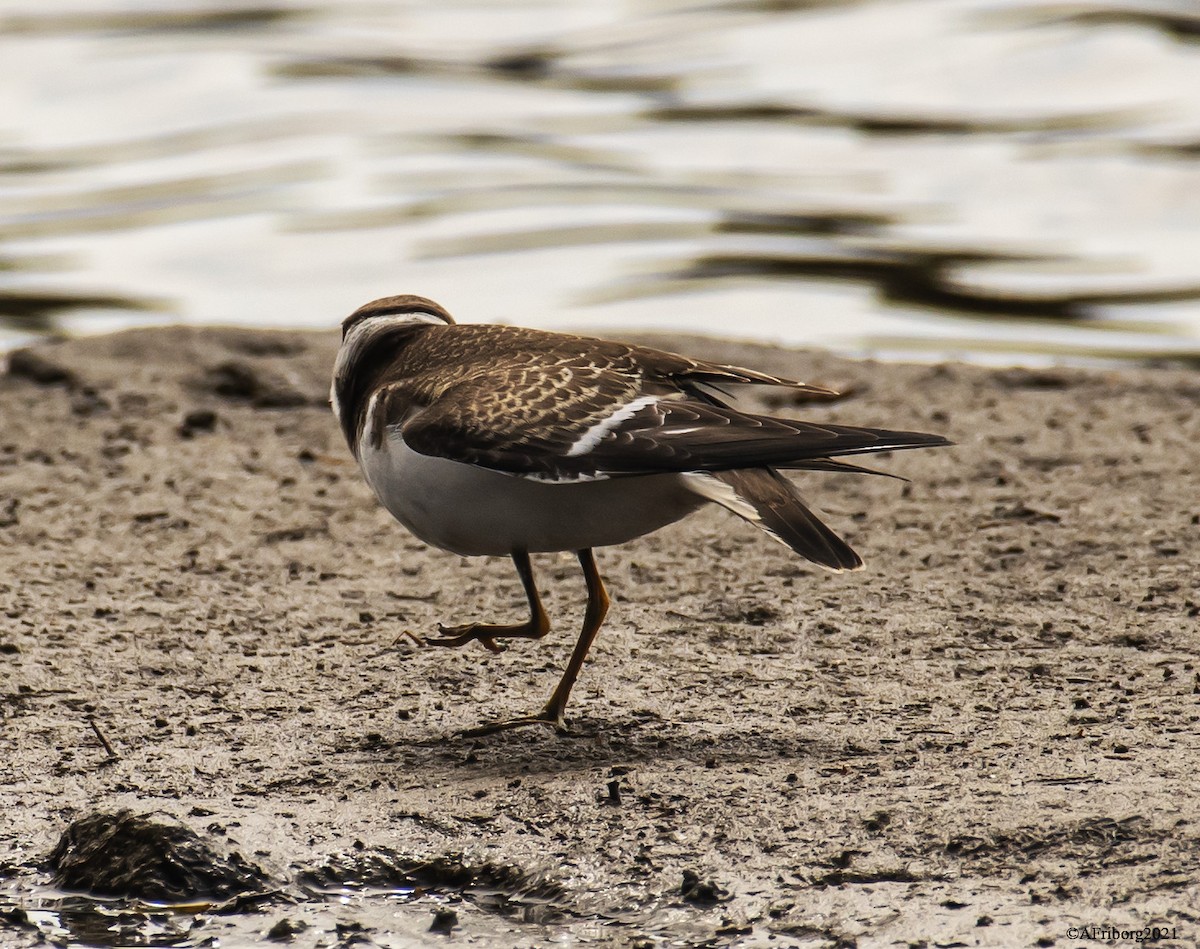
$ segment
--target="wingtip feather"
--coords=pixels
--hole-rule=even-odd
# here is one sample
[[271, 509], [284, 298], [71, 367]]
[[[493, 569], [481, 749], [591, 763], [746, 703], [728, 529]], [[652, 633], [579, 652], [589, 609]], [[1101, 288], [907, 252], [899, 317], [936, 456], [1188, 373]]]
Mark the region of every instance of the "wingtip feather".
[[783, 544], [804, 558], [832, 572], [850, 571], [862, 568], [862, 560], [849, 544], [826, 525], [804, 504], [788, 481], [769, 467], [689, 475], [689, 484], [695, 492], [723, 506], [754, 524], [775, 540]]

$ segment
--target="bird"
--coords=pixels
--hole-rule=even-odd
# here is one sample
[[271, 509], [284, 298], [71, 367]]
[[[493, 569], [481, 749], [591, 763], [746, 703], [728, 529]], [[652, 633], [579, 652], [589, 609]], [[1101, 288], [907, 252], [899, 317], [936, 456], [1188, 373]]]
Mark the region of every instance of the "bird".
[[439, 627], [429, 644], [455, 648], [475, 641], [498, 653], [501, 640], [541, 640], [552, 628], [533, 574], [531, 554], [574, 551], [582, 570], [588, 596], [582, 627], [566, 668], [546, 704], [535, 714], [482, 724], [463, 733], [475, 737], [527, 725], [539, 725], [568, 734], [563, 711], [611, 602], [595, 560], [594, 548], [623, 544], [716, 503], [808, 560], [836, 573], [861, 568], [860, 556], [810, 510], [782, 470], [881, 473], [843, 460], [849, 455], [950, 445], [941, 435], [810, 422], [744, 412], [731, 405], [729, 390], [745, 386], [782, 387], [811, 399], [837, 396], [826, 387], [623, 342], [500, 324], [456, 322], [441, 304], [408, 293], [370, 301], [343, 319], [329, 401], [348, 446], [379, 503], [402, 525], [425, 544], [461, 555], [510, 557], [523, 586], [530, 618], [518, 623], [471, 622]]

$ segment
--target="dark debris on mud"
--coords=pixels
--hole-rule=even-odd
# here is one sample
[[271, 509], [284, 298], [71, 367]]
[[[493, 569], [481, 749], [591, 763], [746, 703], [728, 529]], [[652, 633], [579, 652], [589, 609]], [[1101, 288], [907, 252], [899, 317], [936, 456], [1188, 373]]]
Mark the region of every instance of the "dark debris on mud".
[[512, 899], [561, 900], [564, 895], [562, 887], [546, 877], [531, 873], [516, 865], [486, 861], [473, 862], [460, 853], [449, 853], [431, 857], [401, 854], [387, 847], [373, 848], [362, 847], [333, 855], [317, 866], [300, 870], [297, 875], [298, 882], [307, 887], [322, 890], [344, 887], [349, 888], [500, 894]]
[[90, 814], [73, 822], [65, 831], [47, 861], [54, 872], [54, 883], [65, 890], [103, 897], [129, 897], [160, 903], [169, 903], [226, 900], [251, 894], [261, 894], [278, 889], [266, 872], [234, 851], [222, 848], [211, 834], [205, 838], [183, 825], [123, 810]]

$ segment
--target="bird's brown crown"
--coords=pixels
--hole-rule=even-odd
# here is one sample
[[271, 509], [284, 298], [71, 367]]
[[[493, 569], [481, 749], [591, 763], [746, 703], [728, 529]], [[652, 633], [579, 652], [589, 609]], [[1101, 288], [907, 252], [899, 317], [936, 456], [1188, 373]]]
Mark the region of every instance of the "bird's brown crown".
[[403, 294], [374, 300], [360, 307], [342, 321], [342, 336], [344, 340], [351, 328], [366, 319], [387, 316], [402, 316], [408, 314], [425, 314], [450, 325], [456, 323], [450, 314], [439, 304], [422, 296], [410, 294]]

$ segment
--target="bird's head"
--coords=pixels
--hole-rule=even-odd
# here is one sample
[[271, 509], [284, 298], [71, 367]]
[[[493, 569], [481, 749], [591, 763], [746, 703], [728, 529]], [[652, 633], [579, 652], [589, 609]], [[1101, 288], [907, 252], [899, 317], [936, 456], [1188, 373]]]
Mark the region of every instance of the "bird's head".
[[374, 329], [379, 330], [425, 324], [437, 324], [452, 325], [455, 321], [445, 309], [434, 301], [417, 295], [406, 294], [377, 299], [360, 307], [342, 321], [342, 339], [344, 344], [353, 331], [360, 329]]
[[453, 326], [454, 320], [444, 308], [432, 300], [414, 295], [399, 295], [375, 300], [357, 309], [342, 322], [342, 341], [335, 363], [330, 395], [330, 404], [341, 425], [352, 450], [357, 450], [358, 432], [369, 394], [396, 359], [416, 336], [437, 326]]

